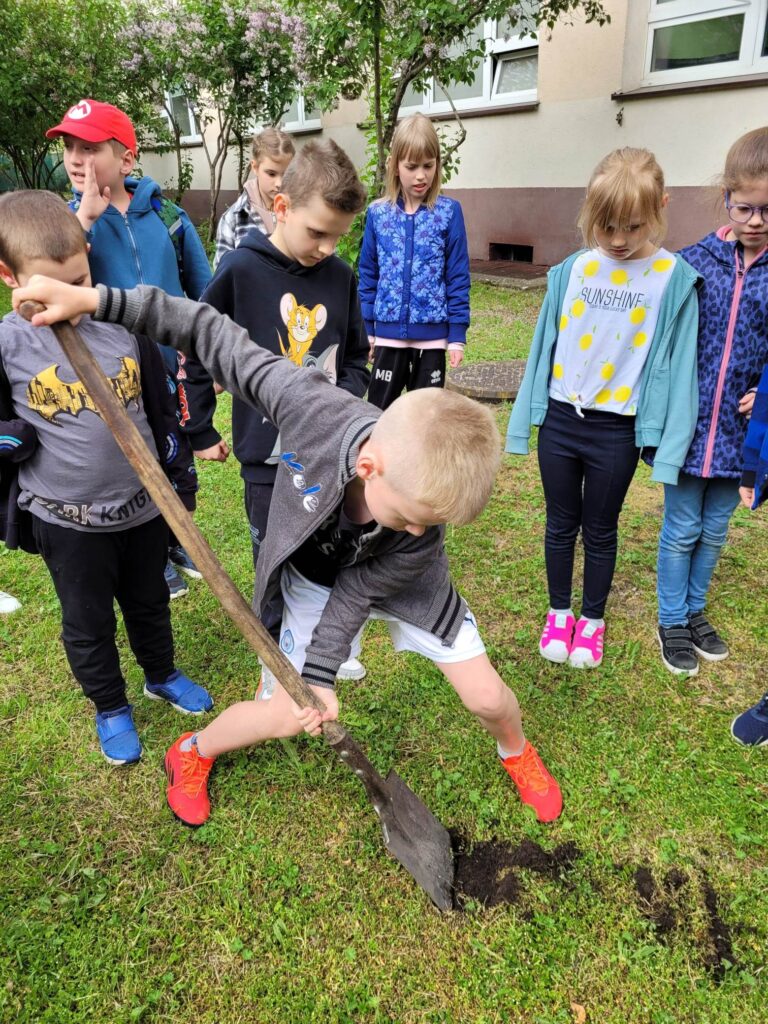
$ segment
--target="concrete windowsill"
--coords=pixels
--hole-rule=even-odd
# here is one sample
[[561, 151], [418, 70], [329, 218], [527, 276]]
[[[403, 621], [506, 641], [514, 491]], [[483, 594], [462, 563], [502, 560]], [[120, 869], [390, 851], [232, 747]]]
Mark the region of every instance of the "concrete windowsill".
[[752, 75], [737, 77], [707, 79], [694, 82], [668, 84], [664, 85], [642, 87], [625, 91], [618, 91], [611, 94], [611, 100], [624, 102], [660, 96], [756, 87], [768, 85], [768, 73], [761, 73]]
[[[458, 114], [462, 121], [473, 118], [534, 111], [539, 108], [539, 100], [502, 105], [491, 105], [463, 110], [458, 110]], [[432, 113], [427, 115], [432, 121], [444, 121], [456, 119], [452, 110], [440, 113]]]

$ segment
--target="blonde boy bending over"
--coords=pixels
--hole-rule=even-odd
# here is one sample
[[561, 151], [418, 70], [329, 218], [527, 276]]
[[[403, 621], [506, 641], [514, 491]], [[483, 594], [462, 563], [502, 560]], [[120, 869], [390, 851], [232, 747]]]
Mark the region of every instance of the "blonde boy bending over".
[[298, 733], [320, 734], [322, 721], [336, 719], [339, 709], [334, 687], [338, 666], [356, 650], [361, 630], [370, 617], [386, 620], [396, 649], [419, 652], [437, 664], [464, 704], [496, 741], [501, 763], [541, 822], [555, 820], [562, 810], [561, 791], [523, 732], [518, 701], [491, 664], [471, 613], [451, 582], [444, 544], [444, 525], [471, 523], [488, 502], [500, 460], [500, 440], [491, 412], [469, 399], [443, 390], [425, 389], [400, 397], [384, 412], [334, 386], [317, 370], [302, 368], [253, 344], [246, 331], [212, 309], [144, 286], [133, 290], [73, 288], [38, 277], [14, 294], [15, 304], [32, 297], [49, 308], [32, 323], [50, 323], [86, 312], [193, 353], [230, 392], [255, 406], [279, 429], [282, 448], [266, 536], [260, 548], [254, 604], [257, 615], [279, 587], [285, 603], [280, 639], [282, 649], [327, 707], [324, 713], [297, 706], [268, 671], [263, 674], [255, 699], [230, 706], [201, 732], [183, 734], [166, 753], [169, 805], [176, 816], [187, 825], [201, 825], [211, 813], [206, 781], [216, 758], [227, 752]]

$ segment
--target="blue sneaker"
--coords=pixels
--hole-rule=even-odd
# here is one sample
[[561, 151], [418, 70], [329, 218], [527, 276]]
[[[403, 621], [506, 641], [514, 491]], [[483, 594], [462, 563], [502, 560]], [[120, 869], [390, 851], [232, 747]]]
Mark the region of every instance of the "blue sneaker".
[[176, 568], [190, 577], [196, 579], [202, 579], [203, 575], [198, 568], [186, 550], [182, 545], [178, 545], [169, 547], [169, 560]]
[[768, 692], [758, 703], [735, 718], [731, 725], [731, 734], [736, 741], [742, 744], [752, 746], [763, 746], [768, 745]]
[[171, 600], [188, 594], [188, 587], [179, 574], [173, 564], [169, 559], [166, 564], [164, 575], [169, 591]]
[[175, 669], [163, 683], [157, 684], [150, 683], [145, 678], [144, 695], [153, 700], [163, 700], [170, 703], [177, 711], [189, 714], [200, 715], [211, 710], [213, 706], [213, 700], [205, 689], [195, 683], [179, 670]]
[[95, 717], [97, 733], [102, 753], [106, 760], [114, 765], [134, 764], [141, 758], [142, 748], [132, 717], [132, 705], [126, 705], [120, 708], [106, 712], [97, 712]]

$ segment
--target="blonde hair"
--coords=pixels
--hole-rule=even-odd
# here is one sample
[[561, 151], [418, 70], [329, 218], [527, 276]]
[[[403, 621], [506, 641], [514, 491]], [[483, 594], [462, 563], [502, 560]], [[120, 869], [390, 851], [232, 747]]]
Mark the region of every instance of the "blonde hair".
[[664, 175], [654, 155], [646, 149], [626, 147], [611, 152], [603, 158], [592, 173], [578, 218], [577, 224], [588, 247], [596, 247], [595, 229], [606, 231], [612, 227], [629, 225], [636, 216], [651, 227], [650, 239], [657, 245], [663, 241], [667, 228], [664, 204], [665, 192]]
[[762, 127], [742, 135], [730, 148], [726, 157], [725, 167], [721, 183], [725, 191], [733, 192], [758, 179], [768, 179], [768, 127]]
[[47, 259], [62, 264], [75, 255], [87, 252], [85, 236], [75, 215], [60, 197], [49, 191], [37, 190], [21, 190], [7, 193], [0, 197], [0, 258], [16, 277], [33, 260]]
[[415, 114], [406, 118], [398, 124], [393, 136], [390, 153], [387, 161], [384, 198], [392, 204], [396, 204], [401, 194], [401, 186], [398, 174], [398, 166], [401, 161], [410, 160], [416, 162], [433, 159], [436, 161], [435, 177], [423, 201], [428, 208], [433, 208], [440, 192], [442, 176], [440, 142], [436, 131], [430, 120], [422, 114]]
[[494, 417], [487, 408], [461, 394], [436, 388], [414, 390], [401, 396], [383, 412], [372, 432], [371, 439], [385, 449], [383, 475], [394, 490], [429, 507], [441, 521], [461, 525], [473, 521], [484, 509], [490, 497], [501, 459], [501, 441]]
[[291, 137], [286, 133], [275, 127], [268, 127], [253, 136], [251, 147], [252, 159], [258, 164], [265, 158], [271, 158], [277, 160], [286, 157], [293, 157], [295, 153], [295, 148]]

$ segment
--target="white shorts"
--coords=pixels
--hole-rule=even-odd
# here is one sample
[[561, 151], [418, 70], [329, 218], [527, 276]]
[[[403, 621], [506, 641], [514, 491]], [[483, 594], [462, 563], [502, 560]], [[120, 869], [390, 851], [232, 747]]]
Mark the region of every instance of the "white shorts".
[[[330, 589], [308, 580], [291, 565], [286, 563], [282, 571], [281, 584], [284, 606], [280, 637], [280, 648], [300, 674], [304, 664], [306, 649], [331, 593]], [[396, 652], [409, 651], [423, 655], [435, 663], [457, 663], [472, 659], [485, 653], [485, 646], [479, 634], [474, 617], [468, 610], [453, 644], [445, 646], [437, 636], [421, 628], [404, 622], [381, 610], [373, 609], [368, 617], [386, 622]], [[274, 689], [274, 682], [265, 669], [259, 694], [262, 699], [269, 699]], [[360, 653], [364, 624], [353, 638], [349, 658], [357, 658]]]

